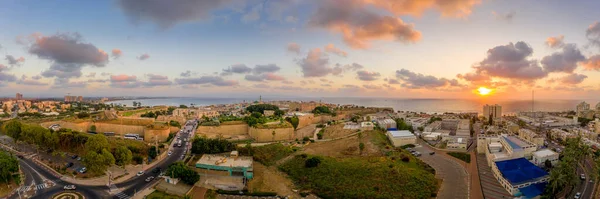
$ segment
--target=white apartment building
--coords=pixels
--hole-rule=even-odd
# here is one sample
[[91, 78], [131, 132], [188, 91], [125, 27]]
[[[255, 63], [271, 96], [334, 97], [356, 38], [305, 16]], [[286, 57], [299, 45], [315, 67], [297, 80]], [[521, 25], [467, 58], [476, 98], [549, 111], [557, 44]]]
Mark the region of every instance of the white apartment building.
[[496, 118], [501, 118], [502, 114], [502, 108], [501, 106], [497, 104], [493, 105], [487, 105], [487, 104], [483, 106], [483, 116], [487, 119], [489, 119], [490, 116], [495, 119]]

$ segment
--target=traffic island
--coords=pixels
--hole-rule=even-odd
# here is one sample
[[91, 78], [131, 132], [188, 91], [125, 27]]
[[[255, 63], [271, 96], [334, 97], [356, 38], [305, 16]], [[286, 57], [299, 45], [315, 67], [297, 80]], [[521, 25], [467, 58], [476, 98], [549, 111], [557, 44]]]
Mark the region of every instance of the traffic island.
[[68, 191], [70, 192], [63, 192], [56, 194], [52, 196], [52, 199], [85, 199], [85, 197], [81, 194], [77, 192], [72, 192]]

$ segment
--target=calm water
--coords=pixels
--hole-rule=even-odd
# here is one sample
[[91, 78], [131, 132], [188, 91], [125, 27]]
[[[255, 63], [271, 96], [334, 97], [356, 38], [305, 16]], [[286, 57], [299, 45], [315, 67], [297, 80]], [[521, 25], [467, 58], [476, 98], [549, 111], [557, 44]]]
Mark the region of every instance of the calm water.
[[[455, 112], [477, 112], [481, 113], [483, 105], [488, 104], [498, 104], [502, 106], [504, 114], [513, 114], [522, 111], [531, 111], [532, 105], [530, 100], [524, 100], [520, 101], [516, 100], [505, 101], [481, 100], [451, 99], [394, 99], [372, 98], [297, 98], [293, 99], [289, 98], [279, 98], [275, 99], [263, 98], [264, 101], [275, 100], [286, 100], [319, 101], [336, 104], [353, 104], [361, 106], [386, 107], [391, 107], [395, 110], [411, 111], [432, 113]], [[217, 104], [239, 103], [244, 101], [249, 102], [257, 100], [256, 98], [167, 98], [160, 99], [124, 100], [108, 102], [110, 103], [123, 104], [131, 106], [133, 101], [137, 101], [142, 103], [142, 105], [164, 105], [177, 106], [183, 104], [188, 106], [192, 104], [199, 106]], [[574, 110], [576, 105], [582, 101], [575, 100], [539, 100], [535, 102], [535, 111], [565, 111]], [[599, 102], [596, 100], [588, 100], [587, 103], [590, 103], [592, 108]]]

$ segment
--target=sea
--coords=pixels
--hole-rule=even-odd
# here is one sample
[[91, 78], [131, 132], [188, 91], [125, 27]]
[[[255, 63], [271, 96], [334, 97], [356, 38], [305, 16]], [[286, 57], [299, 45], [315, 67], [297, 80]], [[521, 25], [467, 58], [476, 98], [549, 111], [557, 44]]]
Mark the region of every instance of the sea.
[[[507, 100], [479, 99], [405, 99], [383, 98], [354, 98], [350, 97], [346, 98], [331, 98], [263, 98], [262, 101], [292, 100], [293, 101], [320, 101], [325, 103], [340, 104], [340, 105], [351, 104], [369, 107], [388, 107], [392, 108], [396, 111], [407, 111], [431, 113], [443, 113], [447, 112], [460, 113], [475, 112], [482, 113], [484, 104], [497, 104], [502, 106], [503, 115], [513, 115], [523, 111], [537, 111], [558, 112], [575, 110], [576, 105], [584, 100], [535, 100], [532, 104], [532, 100]], [[202, 106], [220, 104], [226, 104], [257, 101], [257, 98], [204, 98], [182, 97], [175, 97], [171, 98], [142, 99], [132, 100], [121, 100], [107, 102], [115, 104], [123, 104], [131, 107], [134, 101], [141, 102], [143, 106], [148, 106], [165, 105], [172, 106], [187, 105]], [[587, 100], [586, 102], [590, 104], [593, 110], [598, 100]]]

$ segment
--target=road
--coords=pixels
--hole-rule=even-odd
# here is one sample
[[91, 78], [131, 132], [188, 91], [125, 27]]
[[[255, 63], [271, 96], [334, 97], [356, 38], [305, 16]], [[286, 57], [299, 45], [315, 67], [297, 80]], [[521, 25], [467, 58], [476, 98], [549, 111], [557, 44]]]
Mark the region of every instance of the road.
[[[183, 138], [192, 138], [194, 135], [193, 131], [197, 124], [194, 119], [185, 123], [184, 133], [178, 132], [178, 139], [182, 140], [182, 146], [178, 147], [174, 146], [172, 150], [172, 154], [154, 166], [146, 169], [146, 173], [140, 176], [136, 176], [124, 182], [115, 184], [110, 187], [106, 186], [91, 186], [75, 184], [77, 187], [76, 191], [80, 193], [87, 198], [110, 198], [127, 199], [135, 195], [137, 191], [145, 189], [151, 183], [145, 181], [148, 176], [155, 176], [153, 182], [157, 180], [158, 173], [150, 172], [156, 168], [160, 168], [164, 171], [171, 164], [182, 159], [191, 147], [191, 143], [187, 143], [183, 142]], [[71, 185], [72, 183], [63, 182], [60, 178], [35, 163], [30, 159], [33, 154], [19, 160], [20, 165], [25, 177], [25, 184], [19, 190], [23, 197], [28, 194], [34, 193], [30, 198], [37, 199], [45, 199], [53, 195], [64, 191], [63, 188], [66, 185]], [[18, 199], [20, 195], [15, 194], [8, 199]]]
[[588, 161], [587, 158], [582, 165], [580, 163], [577, 169], [578, 179], [580, 174], [584, 174], [586, 178], [585, 180], [580, 180], [580, 181], [575, 187], [571, 194], [571, 199], [577, 192], [581, 193], [581, 198], [584, 199], [591, 199], [595, 185], [595, 181], [590, 179], [591, 178], [592, 166]]
[[468, 175], [465, 169], [459, 164], [453, 160], [446, 156], [439, 154], [430, 155], [429, 153], [434, 150], [426, 145], [427, 144], [422, 143], [421, 146], [415, 147], [414, 149], [422, 154], [419, 158], [429, 165], [435, 169], [436, 173], [436, 178], [443, 179], [441, 187], [437, 198], [444, 199], [465, 198], [469, 198]]
[[196, 127], [197, 123], [191, 120], [192, 121], [188, 121], [184, 127], [184, 133], [178, 133], [178, 135], [182, 141], [182, 147], [174, 147], [171, 155], [153, 167], [146, 170], [150, 172], [147, 172], [141, 176], [137, 176], [131, 179], [124, 182], [115, 184], [116, 187], [123, 189], [122, 191], [115, 194], [112, 198], [122, 199], [126, 199], [131, 197], [141, 190], [145, 189], [151, 183], [145, 181], [147, 177], [152, 176], [156, 178], [153, 180], [158, 180], [158, 174], [151, 172], [154, 168], [160, 168], [164, 171], [166, 171], [167, 167], [171, 164], [182, 159], [182, 157], [187, 151], [191, 146], [191, 142], [187, 143], [183, 142], [184, 138], [188, 138], [189, 141], [193, 136], [193, 131]]

